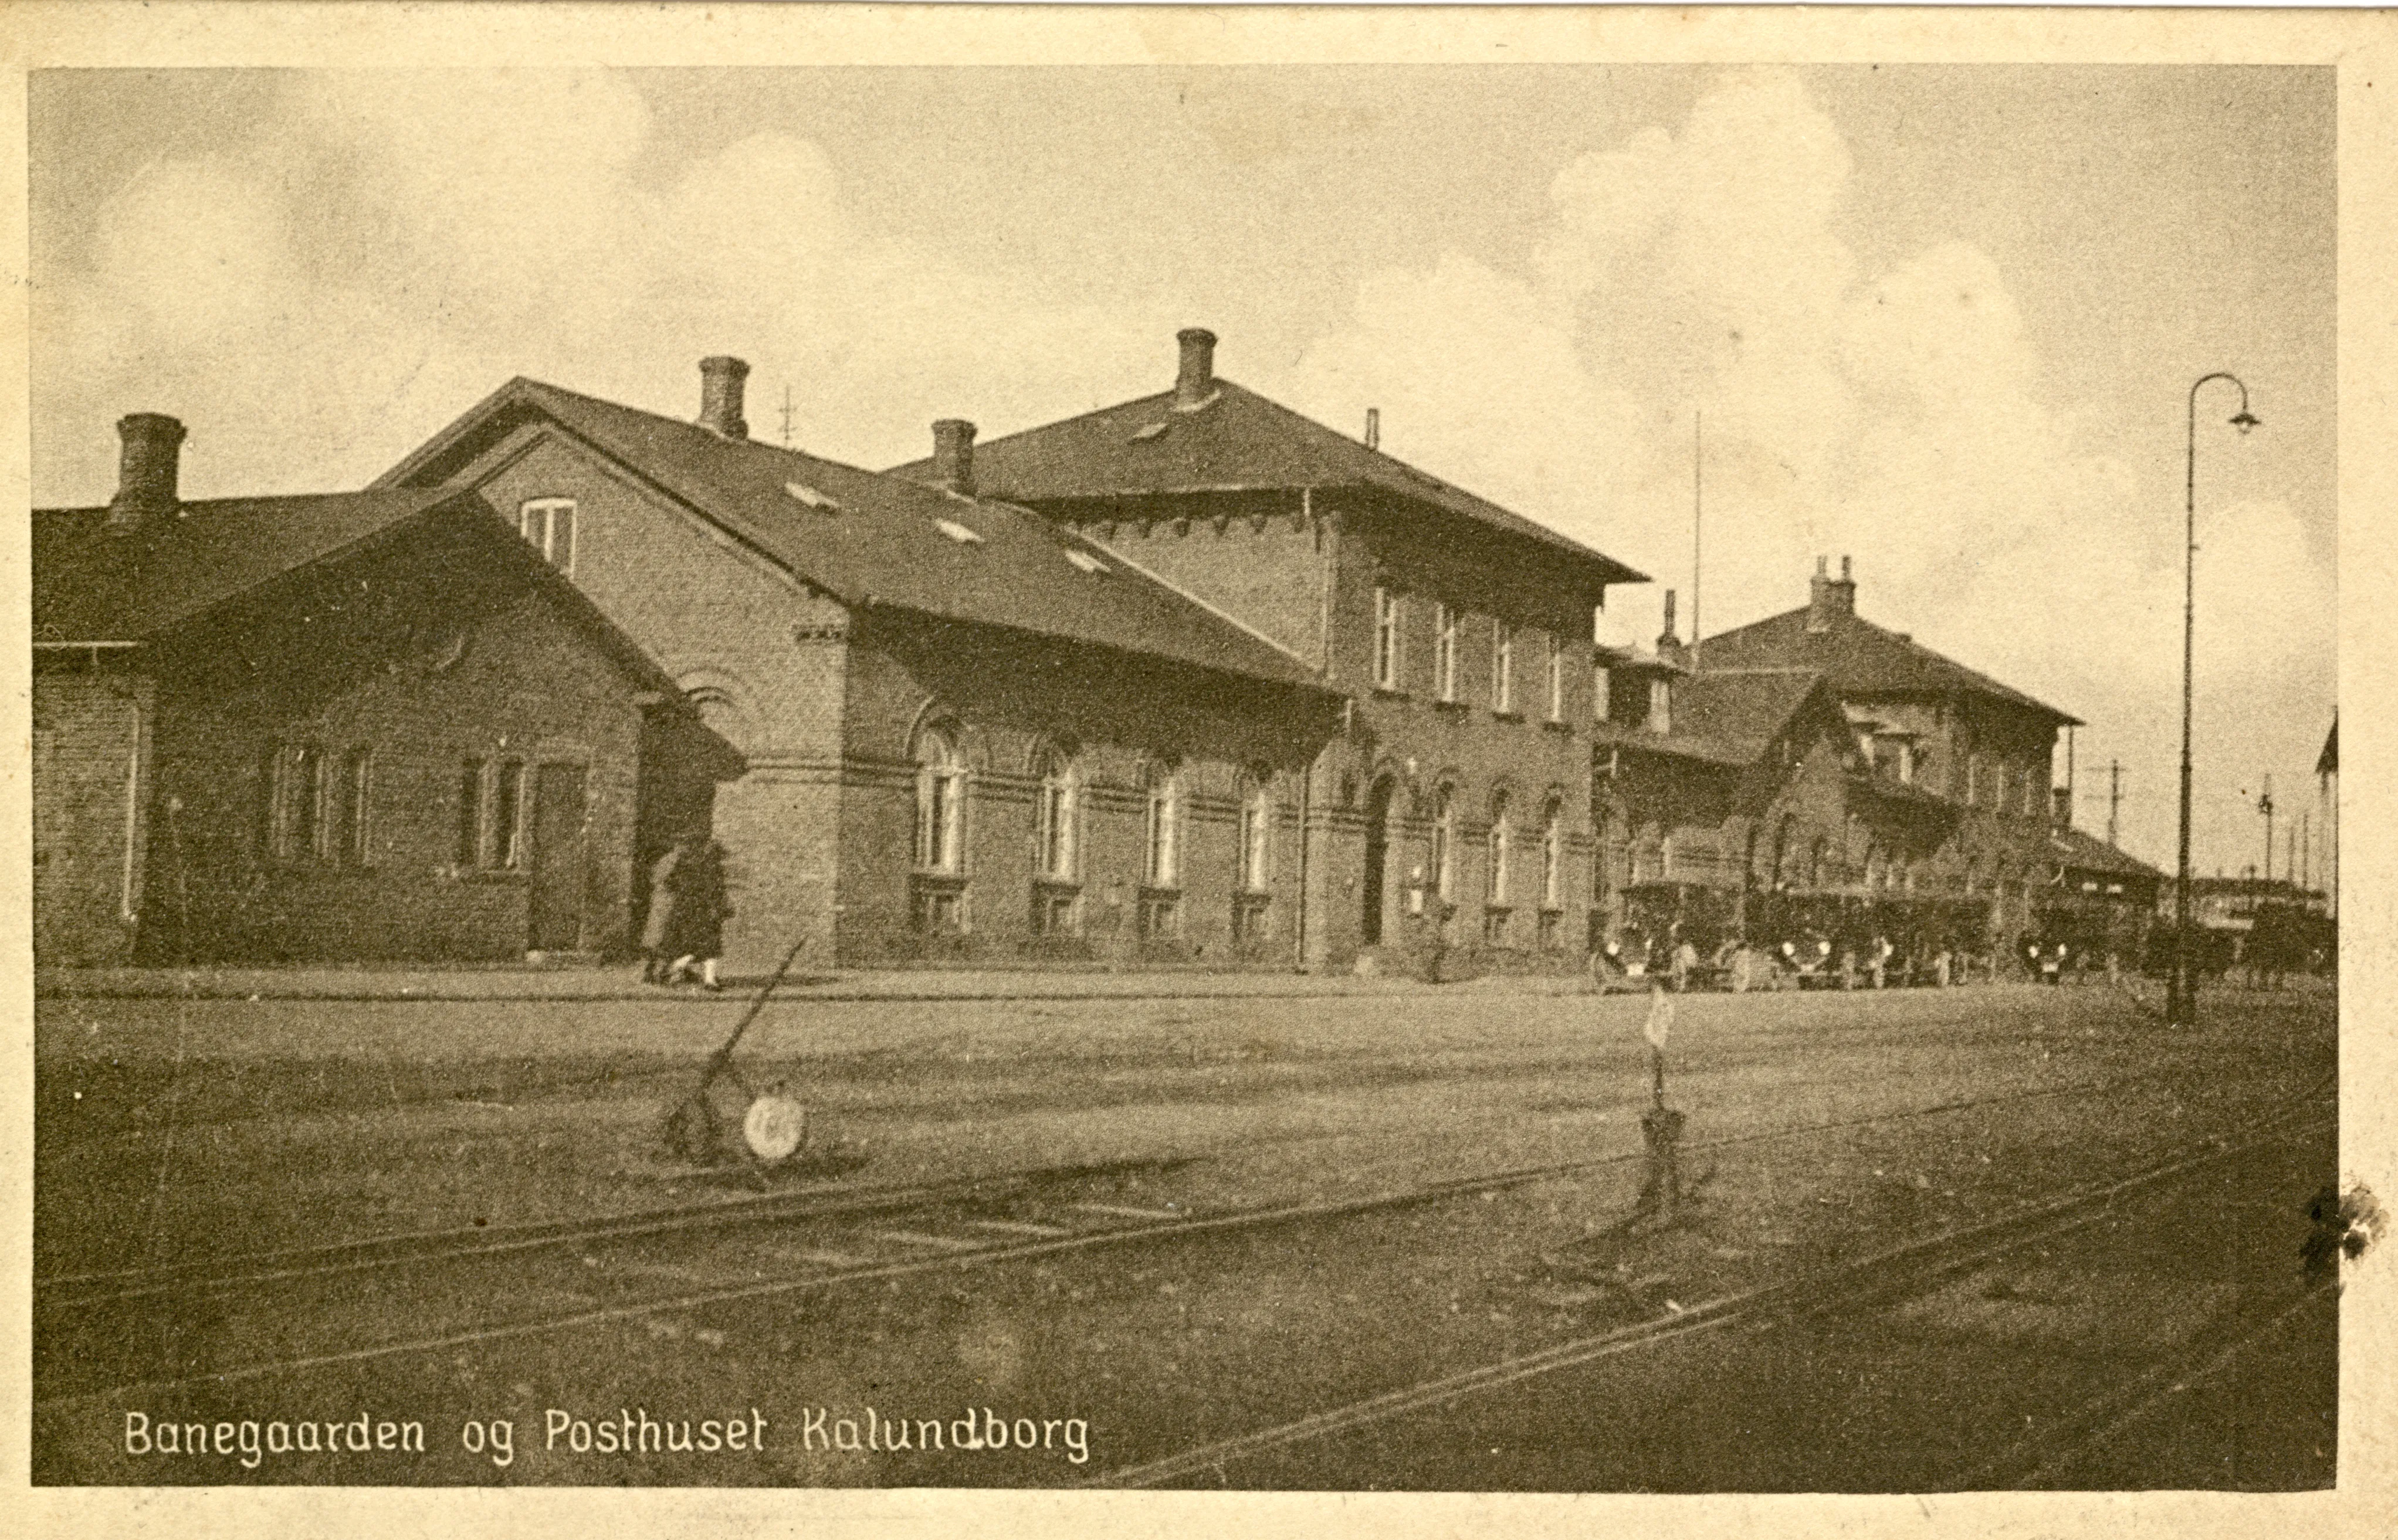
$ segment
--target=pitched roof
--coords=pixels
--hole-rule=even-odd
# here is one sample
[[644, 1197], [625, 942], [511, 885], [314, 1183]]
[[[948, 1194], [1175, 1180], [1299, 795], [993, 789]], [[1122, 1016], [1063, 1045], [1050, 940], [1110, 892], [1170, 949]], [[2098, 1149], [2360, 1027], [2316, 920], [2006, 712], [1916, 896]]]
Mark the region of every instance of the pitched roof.
[[1835, 613], [1823, 630], [1810, 629], [1811, 609], [1804, 607], [1705, 638], [1702, 653], [1710, 666], [1785, 666], [1819, 671], [1839, 695], [1965, 693], [1991, 698], [2043, 716], [2059, 725], [2080, 725], [2080, 719], [1852, 613]]
[[565, 609], [626, 676], [645, 688], [673, 692], [673, 681], [471, 489], [438, 487], [344, 493], [196, 501], [181, 503], [179, 517], [128, 537], [106, 529], [106, 507], [34, 511], [31, 589], [34, 641], [62, 646], [151, 643], [222, 606], [288, 577], [359, 561], [399, 548], [436, 526], [485, 542], [489, 564], [507, 564]]
[[1028, 510], [991, 499], [979, 500], [751, 440], [725, 438], [703, 427], [520, 378], [505, 386], [377, 481], [379, 487], [438, 480], [537, 414], [554, 422], [784, 568], [855, 608], [892, 607], [942, 619], [1004, 626], [1275, 682], [1324, 689], [1320, 676], [1298, 657], [1192, 597]]
[[471, 493], [449, 487], [319, 495], [198, 501], [182, 503], [182, 516], [128, 537], [105, 529], [106, 508], [35, 510], [32, 527], [32, 633], [36, 643], [141, 642], [268, 581], [340, 556], [380, 534]]
[[[1594, 734], [1600, 745], [1671, 755], [1742, 769], [1757, 762], [1824, 686], [1820, 675], [1799, 670], [1705, 671], [1673, 680], [1669, 731], [1651, 733], [1646, 728], [1597, 723]], [[1820, 703], [1825, 710], [1834, 709], [1827, 694]]]
[[2164, 876], [2163, 872], [2078, 829], [2051, 830], [2048, 844], [2053, 856], [2067, 866], [2161, 880]]
[[[978, 444], [973, 452], [977, 485], [990, 494], [1024, 502], [1217, 491], [1348, 488], [1375, 489], [1530, 541], [1579, 561], [1599, 583], [1647, 582], [1645, 575], [1539, 523], [1380, 452], [1219, 376], [1206, 405], [1179, 410], [1170, 391]], [[931, 460], [894, 467], [893, 474], [921, 479], [931, 475]]]

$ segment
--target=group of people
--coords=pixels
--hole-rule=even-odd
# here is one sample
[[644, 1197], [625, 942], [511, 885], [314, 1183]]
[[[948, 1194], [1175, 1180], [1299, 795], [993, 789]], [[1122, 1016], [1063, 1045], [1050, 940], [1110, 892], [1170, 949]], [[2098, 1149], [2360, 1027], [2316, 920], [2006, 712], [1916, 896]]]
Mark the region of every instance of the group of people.
[[641, 941], [644, 957], [643, 983], [669, 985], [694, 984], [710, 992], [722, 988], [718, 976], [724, 919], [732, 913], [726, 897], [725, 851], [702, 829], [686, 830], [651, 867], [649, 903]]

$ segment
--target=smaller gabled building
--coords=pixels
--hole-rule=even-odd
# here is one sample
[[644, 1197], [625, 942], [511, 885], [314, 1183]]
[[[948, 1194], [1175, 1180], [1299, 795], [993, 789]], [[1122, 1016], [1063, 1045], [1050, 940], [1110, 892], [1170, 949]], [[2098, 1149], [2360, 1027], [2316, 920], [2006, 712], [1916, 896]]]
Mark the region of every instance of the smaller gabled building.
[[176, 491], [182, 426], [170, 418], [141, 413], [124, 420], [124, 482], [109, 507], [35, 511], [33, 523], [34, 913], [36, 961], [44, 966], [210, 960], [489, 958], [622, 949], [635, 922], [636, 850], [645, 812], [665, 795], [644, 763], [724, 770], [727, 757], [666, 678], [474, 493], [451, 488], [182, 502]]

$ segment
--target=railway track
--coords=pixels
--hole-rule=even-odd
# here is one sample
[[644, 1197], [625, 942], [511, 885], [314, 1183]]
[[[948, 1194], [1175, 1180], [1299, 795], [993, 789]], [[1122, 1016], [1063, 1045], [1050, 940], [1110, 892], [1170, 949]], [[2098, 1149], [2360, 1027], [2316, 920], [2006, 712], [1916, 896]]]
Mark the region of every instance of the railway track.
[[[316, 1246], [246, 1252], [159, 1267], [56, 1275], [34, 1279], [35, 1318], [168, 1294], [188, 1297], [258, 1285], [651, 1237], [868, 1215], [907, 1209], [999, 1199], [1062, 1185], [1172, 1171], [1218, 1158], [1217, 1151], [1195, 1154], [1040, 1167], [941, 1182], [842, 1190], [816, 1185], [790, 1193], [662, 1206], [608, 1217], [388, 1234]], [[2161, 1078], [2165, 1072], [2152, 1072], [1947, 1101], [1914, 1107], [1692, 1142], [1685, 1149], [1704, 1152], [2073, 1095], [2107, 1093]], [[1466, 1180], [1505, 1185], [1623, 1164], [1638, 1158], [1636, 1151], [1496, 1172]]]
[[[2108, 1182], [2097, 1184], [1974, 1225], [1922, 1237], [1772, 1283], [1676, 1308], [1663, 1317], [1585, 1336], [1151, 1460], [1110, 1469], [1080, 1484], [1111, 1489], [1178, 1486], [1290, 1449], [1502, 1391], [1530, 1381], [1707, 1333], [1758, 1330], [1915, 1299], [1955, 1275], [2048, 1243], [2104, 1219], [2120, 1203], [2241, 1160], [2267, 1147], [2335, 1127], [2333, 1120], [2285, 1118], [2253, 1126], [2239, 1139]], [[2226, 1371], [2331, 1292], [2318, 1282], [2264, 1320], [2233, 1329], [2190, 1351], [2173, 1355], [1954, 1480], [1950, 1491], [2038, 1485], [2097, 1441], [2151, 1413], [2172, 1394]]]
[[[250, 1256], [209, 1265], [58, 1279], [35, 1292], [36, 1409], [47, 1413], [123, 1395], [212, 1386], [591, 1328], [668, 1312], [1240, 1231], [1309, 1224], [1427, 1204], [1625, 1165], [1641, 1157], [1627, 1153], [1491, 1172], [1348, 1199], [1209, 1212], [1158, 1190], [1153, 1180], [1205, 1158], [1047, 1168], [997, 1177], [836, 1195], [815, 1193], [671, 1209], [600, 1222], [413, 1236]], [[2147, 1075], [1989, 1095], [1688, 1143], [1693, 1155], [2057, 1097], [2109, 1093]], [[531, 1293], [520, 1267], [531, 1260], [550, 1270], [552, 1307], [500, 1319], [474, 1313], [433, 1330], [424, 1290], [401, 1276], [446, 1267], [450, 1293], [478, 1306]], [[195, 1308], [221, 1298], [276, 1323], [277, 1353], [217, 1356], [226, 1312]], [[405, 1320], [416, 1328], [369, 1340], [341, 1336], [338, 1319], [309, 1337], [316, 1318], [347, 1312], [371, 1321]], [[398, 1313], [357, 1308], [386, 1285], [405, 1308]], [[705, 1266], [678, 1266], [671, 1247], [706, 1244]]]

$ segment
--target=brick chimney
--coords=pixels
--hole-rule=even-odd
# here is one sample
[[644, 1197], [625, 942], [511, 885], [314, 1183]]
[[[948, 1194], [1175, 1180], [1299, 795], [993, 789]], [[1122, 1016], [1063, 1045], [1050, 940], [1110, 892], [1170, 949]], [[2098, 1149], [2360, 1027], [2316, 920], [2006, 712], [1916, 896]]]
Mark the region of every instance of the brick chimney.
[[1662, 661], [1678, 666], [1687, 666], [1687, 652], [1677, 634], [1677, 593], [1669, 588], [1664, 594], [1663, 626], [1656, 644], [1656, 651]]
[[1212, 331], [1194, 328], [1179, 330], [1179, 365], [1175, 392], [1175, 407], [1181, 410], [1194, 410], [1206, 404], [1214, 394], [1213, 354], [1218, 339]]
[[134, 534], [155, 521], [172, 521], [179, 514], [178, 476], [180, 447], [187, 435], [184, 426], [174, 417], [153, 413], [134, 413], [122, 418], [117, 425], [121, 440], [120, 485], [109, 505], [105, 527], [115, 534]]
[[749, 368], [746, 361], [724, 355], [703, 358], [699, 365], [703, 379], [703, 407], [696, 423], [727, 439], [747, 439], [749, 429], [743, 416], [745, 385]]
[[1840, 577], [1836, 581], [1827, 577], [1827, 559], [1819, 556], [1817, 570], [1811, 582], [1808, 629], [1812, 632], [1828, 631], [1839, 619], [1854, 616], [1855, 583], [1852, 580], [1850, 556], [1842, 556]]
[[946, 419], [934, 422], [933, 484], [965, 497], [975, 497], [974, 448], [977, 427], [971, 421]]

